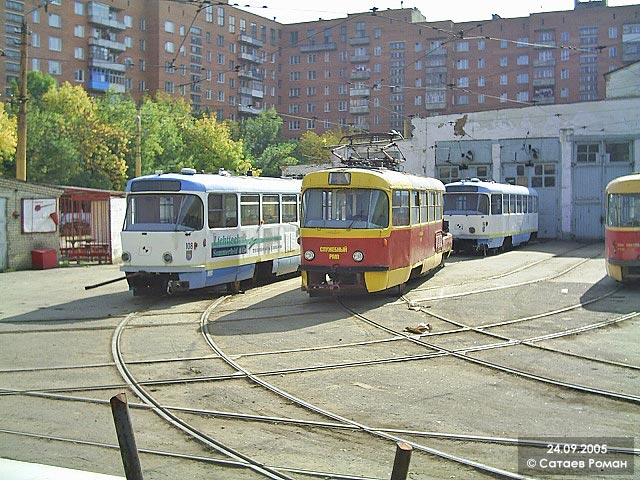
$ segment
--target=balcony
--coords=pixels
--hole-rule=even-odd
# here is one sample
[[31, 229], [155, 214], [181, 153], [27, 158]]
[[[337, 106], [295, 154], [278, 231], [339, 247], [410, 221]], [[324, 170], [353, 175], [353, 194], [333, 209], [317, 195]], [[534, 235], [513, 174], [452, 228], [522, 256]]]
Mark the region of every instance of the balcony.
[[262, 48], [264, 44], [263, 42], [250, 36], [245, 34], [241, 34], [238, 38], [239, 42], [254, 46], [258, 48]]
[[350, 114], [369, 114], [370, 112], [370, 107], [368, 106], [351, 106], [349, 110]]
[[261, 110], [250, 105], [246, 105], [238, 104], [238, 112], [242, 114], [256, 115], [260, 115]]
[[103, 39], [90, 37], [88, 40], [88, 44], [91, 46], [95, 46], [108, 49], [108, 50], [122, 52], [126, 51], [126, 47], [124, 43]]
[[119, 21], [114, 18], [110, 16], [106, 16], [95, 14], [89, 14], [88, 19], [89, 23], [90, 23], [104, 27], [108, 29], [118, 30], [122, 31], [126, 30], [126, 26], [124, 22]]
[[259, 64], [263, 63], [263, 59], [259, 56], [254, 54], [244, 52], [240, 52], [238, 56], [239, 59]]
[[124, 73], [126, 70], [126, 65], [106, 60], [97, 59], [93, 58], [94, 59], [89, 59], [89, 67], [91, 67], [108, 71]]
[[555, 59], [548, 59], [544, 60], [533, 60], [533, 67], [553, 67], [557, 64], [556, 63]]
[[337, 50], [337, 43], [323, 43], [321, 44], [317, 44], [301, 45], [299, 50], [303, 53]]
[[534, 47], [534, 48], [538, 49], [549, 48], [555, 48], [556, 44], [555, 40], [551, 40], [547, 41], [541, 41], [535, 42]]
[[249, 96], [253, 98], [258, 98], [262, 99], [264, 96], [264, 91], [256, 88], [240, 87], [239, 91], [241, 94]]
[[358, 63], [369, 62], [371, 57], [369, 56], [371, 55], [354, 55], [350, 57], [350, 62], [354, 63]]
[[238, 78], [242, 78], [251, 80], [260, 81], [264, 80], [264, 76], [261, 74], [256, 73], [251, 71], [244, 70], [240, 70], [237, 74]]
[[371, 71], [369, 70], [353, 70], [350, 75], [350, 79], [353, 80], [366, 80], [370, 78], [371, 76]]
[[556, 82], [554, 78], [546, 78], [542, 79], [534, 79], [532, 83], [534, 87], [541, 86], [554, 86]]
[[370, 44], [370, 37], [355, 37], [349, 39], [349, 45], [352, 46], [357, 46], [366, 45]]
[[370, 88], [351, 88], [350, 91], [350, 96], [353, 97], [369, 97], [370, 95]]

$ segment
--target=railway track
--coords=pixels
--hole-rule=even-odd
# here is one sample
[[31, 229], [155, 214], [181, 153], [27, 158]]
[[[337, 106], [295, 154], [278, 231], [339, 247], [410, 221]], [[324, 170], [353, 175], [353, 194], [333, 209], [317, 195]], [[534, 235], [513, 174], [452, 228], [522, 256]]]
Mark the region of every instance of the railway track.
[[[341, 302], [301, 299], [301, 292], [276, 284], [211, 303], [200, 299], [193, 303], [119, 318], [93, 332], [101, 336], [110, 335], [110, 360], [79, 363], [61, 361], [50, 366], [0, 366], [0, 378], [24, 375], [34, 377], [33, 384], [21, 389], [4, 382], [0, 403], [14, 397], [107, 409], [105, 396], [121, 389], [134, 393], [140, 400], [131, 399], [130, 408], [154, 430], [162, 430], [168, 449], [143, 436], [141, 458], [157, 466], [163, 458], [191, 473], [213, 468], [221, 478], [316, 478], [369, 479], [388, 478], [395, 442], [404, 441], [414, 447], [412, 466], [414, 478], [437, 478], [454, 475], [464, 478], [526, 478], [508, 462], [491, 460], [505, 456], [513, 458], [524, 444], [543, 448], [542, 443], [522, 439], [542, 431], [530, 431], [505, 423], [492, 424], [465, 414], [475, 400], [473, 380], [466, 391], [463, 386], [475, 374], [521, 400], [523, 392], [546, 399], [551, 408], [564, 408], [565, 401], [583, 403], [585, 415], [613, 410], [609, 422], [637, 419], [637, 393], [627, 387], [637, 385], [637, 360], [574, 352], [565, 345], [573, 339], [617, 328], [627, 330], [636, 324], [637, 312], [611, 306], [637, 303], [636, 293], [607, 288], [588, 289], [577, 302], [565, 294], [560, 304], [553, 298], [535, 313], [506, 317], [499, 311], [471, 319], [450, 314], [460, 299], [529, 289], [552, 284], [564, 287], [564, 278], [590, 270], [590, 260], [556, 258], [576, 265], [548, 267], [548, 262], [524, 262], [510, 271], [451, 284], [467, 293], [463, 296], [416, 287], [395, 302], [387, 298], [345, 299]], [[582, 382], [571, 383], [551, 375], [542, 382], [536, 372], [480, 356], [522, 349], [533, 355], [572, 358], [593, 368], [612, 369], [631, 380], [618, 391]], [[0, 436], [82, 445], [97, 450], [115, 450], [113, 441], [0, 427]], [[78, 376], [84, 371], [109, 372], [110, 382], [69, 380], [62, 384], [38, 383], [35, 379], [64, 372]], [[428, 320], [434, 328], [422, 335], [407, 334], [402, 326]], [[549, 319], [561, 317], [568, 328], [547, 329]], [[456, 385], [439, 376], [444, 371], [459, 375]], [[488, 291], [483, 282], [512, 283]], [[60, 333], [51, 325], [39, 333], [45, 335]], [[637, 456], [639, 451], [621, 448], [618, 453]], [[169, 432], [148, 417], [162, 418]], [[564, 349], [548, 346], [548, 342], [565, 342]], [[544, 265], [546, 275], [531, 272]], [[418, 385], [401, 376], [420, 378]], [[29, 337], [30, 328], [15, 328]], [[74, 328], [63, 327], [65, 335], [74, 333]], [[506, 408], [504, 415], [513, 421], [509, 413], [515, 408]], [[91, 332], [88, 327], [80, 327], [77, 332]], [[619, 426], [612, 433], [625, 433]], [[393, 405], [403, 408], [400, 416]]]

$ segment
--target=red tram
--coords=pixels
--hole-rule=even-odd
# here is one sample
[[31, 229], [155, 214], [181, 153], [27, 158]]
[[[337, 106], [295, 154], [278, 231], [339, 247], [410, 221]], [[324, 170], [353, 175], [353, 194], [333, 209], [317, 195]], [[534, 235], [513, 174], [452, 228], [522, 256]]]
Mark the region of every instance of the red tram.
[[640, 280], [640, 173], [635, 173], [617, 178], [608, 183], [606, 190], [605, 260], [607, 273], [611, 278], [624, 283]]
[[[344, 163], [348, 166], [327, 169], [307, 174], [302, 181], [302, 211], [300, 228], [302, 289], [311, 295], [357, 293], [389, 291], [399, 293], [410, 278], [424, 275], [442, 266], [452, 247], [452, 236], [443, 230], [443, 183], [436, 179], [406, 174], [389, 168], [398, 164], [385, 148], [393, 144], [386, 140], [381, 142], [383, 155], [380, 159], [371, 155], [379, 141], [375, 137], [368, 142], [357, 143], [368, 145], [366, 159], [346, 154]], [[346, 147], [355, 147], [353, 142]]]

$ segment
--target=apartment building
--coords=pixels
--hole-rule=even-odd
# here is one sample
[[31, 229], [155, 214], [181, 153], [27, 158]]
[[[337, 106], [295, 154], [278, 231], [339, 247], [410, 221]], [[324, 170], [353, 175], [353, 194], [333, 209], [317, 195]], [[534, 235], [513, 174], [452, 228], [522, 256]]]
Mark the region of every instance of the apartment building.
[[367, 11], [342, 18], [284, 25], [227, 4], [157, 0], [5, 0], [3, 57], [0, 63], [1, 91], [8, 97], [10, 83], [19, 76], [22, 21], [29, 29], [28, 68], [49, 73], [59, 80], [83, 85], [92, 95], [111, 90], [127, 92], [137, 99], [160, 91], [188, 98], [195, 111], [214, 112], [219, 119], [239, 120], [273, 107], [284, 118], [284, 136], [297, 139], [309, 129], [321, 135], [325, 130], [343, 127], [374, 131], [402, 130], [410, 118], [536, 105], [586, 102], [605, 98], [604, 74], [640, 59], [640, 5], [609, 7], [606, 0], [576, 0], [573, 10], [537, 13], [521, 18], [494, 18], [461, 23], [447, 21], [429, 22], [428, 15], [414, 8]]

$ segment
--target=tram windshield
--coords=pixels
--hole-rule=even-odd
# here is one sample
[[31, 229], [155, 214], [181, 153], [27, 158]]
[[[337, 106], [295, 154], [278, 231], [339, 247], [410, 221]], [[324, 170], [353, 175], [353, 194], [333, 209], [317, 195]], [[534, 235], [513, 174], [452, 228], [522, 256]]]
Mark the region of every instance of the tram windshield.
[[489, 197], [487, 194], [475, 193], [444, 193], [444, 215], [489, 215]]
[[375, 189], [358, 189], [336, 188], [334, 189], [309, 189], [304, 192], [302, 200], [302, 227], [314, 228], [365, 229], [374, 229], [387, 228], [389, 224], [389, 200], [387, 195], [384, 191]]
[[124, 226], [124, 231], [191, 231], [203, 229], [204, 210], [202, 201], [198, 196], [190, 194], [135, 194], [128, 196], [127, 209]]
[[607, 221], [607, 226], [612, 227], [640, 227], [640, 194], [609, 194], [608, 200]]

